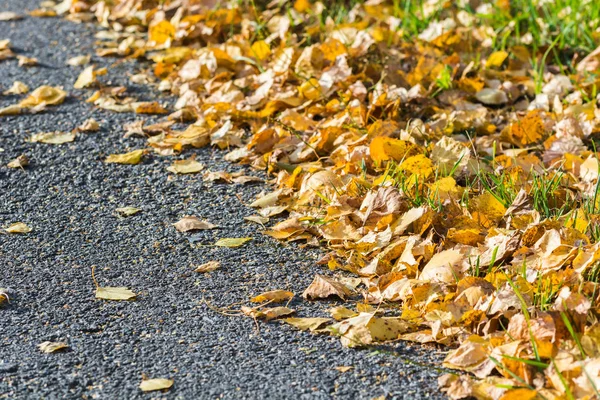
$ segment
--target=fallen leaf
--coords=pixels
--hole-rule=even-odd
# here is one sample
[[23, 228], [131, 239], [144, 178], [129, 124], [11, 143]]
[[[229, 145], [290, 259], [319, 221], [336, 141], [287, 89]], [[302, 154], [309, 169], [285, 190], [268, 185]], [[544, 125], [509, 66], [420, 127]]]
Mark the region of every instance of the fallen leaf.
[[3, 307], [5, 304], [10, 302], [10, 298], [8, 294], [8, 290], [3, 288], [0, 288], [0, 307]]
[[200, 220], [200, 219], [194, 216], [186, 216], [181, 219], [177, 222], [172, 225], [180, 232], [185, 232], [195, 230], [205, 230], [217, 228], [217, 226], [209, 222], [204, 220]]
[[274, 290], [272, 291], [265, 292], [251, 299], [252, 302], [257, 303], [268, 301], [273, 302], [284, 302], [289, 300], [294, 297], [294, 293], [289, 291], [281, 290]]
[[25, 84], [22, 82], [18, 81], [14, 81], [11, 87], [7, 90], [2, 93], [5, 95], [20, 95], [29, 92], [29, 87]]
[[126, 207], [121, 207], [116, 209], [116, 210], [120, 215], [125, 216], [130, 216], [134, 215], [138, 213], [143, 210], [138, 208], [130, 206], [124, 206]]
[[80, 56], [73, 57], [69, 59], [68, 59], [66, 63], [71, 66], [80, 66], [85, 65], [89, 63], [91, 59], [91, 55], [82, 55]]
[[145, 379], [140, 383], [139, 388], [144, 392], [156, 391], [161, 390], [168, 390], [173, 386], [174, 382], [172, 379], [158, 378], [152, 379]]
[[32, 58], [20, 55], [17, 55], [18, 62], [18, 66], [33, 66], [38, 64], [38, 59], [36, 58]]
[[197, 272], [202, 273], [211, 272], [221, 267], [221, 265], [219, 261], [210, 261], [208, 262], [203, 264], [197, 267], [194, 271]]
[[199, 172], [204, 169], [204, 165], [201, 163], [192, 159], [185, 160], [176, 160], [172, 165], [167, 168], [168, 171], [179, 174], [191, 174]]
[[333, 368], [342, 373], [343, 373], [347, 372], [353, 369], [355, 367], [351, 366], [337, 366]]
[[9, 233], [18, 233], [22, 234], [31, 232], [33, 228], [31, 228], [24, 223], [20, 222], [17, 222], [12, 224], [7, 228], [5, 228], [5, 231]]
[[140, 163], [145, 152], [144, 150], [139, 149], [127, 153], [121, 154], [112, 154], [108, 156], [105, 160], [106, 164], [107, 163], [128, 164], [133, 165]]
[[287, 318], [282, 321], [304, 331], [308, 330], [313, 332], [319, 329], [326, 324], [331, 322], [331, 319], [327, 318]]
[[268, 222], [269, 222], [269, 218], [260, 216], [261, 215], [250, 215], [252, 216], [248, 216], [244, 217], [245, 220], [256, 223], [262, 225], [263, 225]]
[[245, 237], [243, 238], [224, 238], [220, 239], [214, 244], [215, 246], [233, 248], [239, 247], [243, 245], [247, 242], [253, 239], [252, 237]]
[[58, 145], [66, 143], [73, 142], [76, 136], [74, 132], [63, 132], [58, 131], [54, 132], [50, 132], [40, 133], [32, 135], [30, 141], [34, 143], [38, 143], [53, 144]]
[[25, 155], [21, 155], [16, 158], [8, 163], [7, 166], [10, 168], [23, 168], [29, 165], [29, 160], [27, 156]]
[[136, 295], [133, 291], [130, 290], [126, 287], [97, 287], [95, 297], [99, 299], [110, 300], [118, 300], [116, 301], [125, 300], [131, 300], [135, 299]]
[[353, 293], [352, 291], [343, 284], [331, 278], [316, 274], [313, 281], [309, 287], [303, 292], [302, 296], [306, 299], [319, 299], [326, 298], [330, 296], [336, 296], [344, 300]]
[[65, 99], [67, 95], [65, 91], [59, 88], [45, 85], [39, 87], [32, 92], [27, 98], [21, 101], [18, 105], [25, 108], [37, 106], [41, 105], [42, 103], [46, 105], [57, 105], [62, 103]]
[[91, 118], [86, 120], [77, 128], [77, 129], [82, 132], [95, 132], [99, 130], [100, 129], [100, 125], [99, 124], [95, 119]]
[[94, 66], [90, 65], [83, 70], [79, 75], [75, 83], [74, 84], [74, 88], [78, 89], [82, 89], [90, 86], [96, 83], [96, 74], [94, 70]]
[[69, 349], [68, 345], [62, 342], [54, 342], [46, 341], [38, 345], [38, 348], [44, 353], [52, 353], [62, 351]]
[[23, 18], [24, 17], [16, 13], [8, 11], [3, 11], [5, 12], [0, 12], [0, 21], [10, 21], [19, 20]]

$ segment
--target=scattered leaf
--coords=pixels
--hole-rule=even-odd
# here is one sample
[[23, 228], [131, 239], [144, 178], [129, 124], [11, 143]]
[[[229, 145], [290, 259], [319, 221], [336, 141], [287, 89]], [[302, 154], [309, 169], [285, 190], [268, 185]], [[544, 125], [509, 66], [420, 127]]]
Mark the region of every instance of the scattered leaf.
[[172, 165], [167, 168], [168, 171], [179, 174], [190, 174], [197, 173], [203, 170], [205, 165], [193, 159], [188, 159], [186, 160], [176, 160]]
[[294, 297], [294, 293], [289, 291], [281, 290], [275, 290], [271, 291], [265, 292], [251, 299], [251, 301], [255, 303], [259, 303], [268, 301], [273, 302], [284, 302], [290, 300]]
[[216, 242], [215, 242], [214, 246], [233, 248], [239, 247], [243, 245], [252, 239], [251, 237], [245, 237], [243, 238], [224, 238], [220, 239]]
[[121, 154], [112, 154], [108, 156], [105, 160], [106, 164], [107, 163], [127, 164], [132, 165], [138, 164], [140, 163], [145, 152], [145, 151], [140, 149], [136, 150], [127, 153]]
[[16, 158], [8, 163], [7, 166], [10, 168], [21, 168], [21, 169], [29, 165], [29, 158], [25, 155], [21, 155]]
[[155, 378], [153, 379], [145, 379], [140, 383], [139, 388], [144, 392], [156, 391], [161, 390], [166, 390], [170, 389], [173, 385], [174, 381], [170, 379], [160, 378]]
[[344, 300], [353, 293], [352, 291], [343, 284], [331, 278], [316, 274], [313, 281], [309, 287], [303, 292], [302, 296], [306, 299], [312, 300], [313, 299], [322, 299], [331, 296], [336, 296]]
[[72, 142], [74, 141], [76, 136], [74, 132], [63, 132], [58, 131], [54, 132], [50, 132], [40, 133], [32, 135], [30, 141], [34, 143], [40, 143], [60, 145], [61, 144]]
[[24, 223], [20, 222], [12, 223], [9, 227], [5, 228], [6, 232], [15, 234], [16, 233], [23, 234], [31, 232], [33, 230], [29, 226]]
[[309, 330], [311, 333], [319, 329], [332, 321], [328, 318], [287, 318], [282, 321], [304, 331]]
[[122, 300], [132, 300], [136, 298], [136, 294], [132, 291], [125, 287], [99, 287], [96, 289], [96, 293], [95, 297], [98, 299], [111, 300], [121, 301]]
[[203, 264], [199, 266], [195, 269], [195, 272], [204, 273], [211, 272], [221, 267], [221, 265], [219, 261], [210, 261], [208, 262]]
[[38, 348], [44, 353], [53, 353], [67, 350], [69, 347], [68, 345], [62, 342], [54, 342], [46, 341], [38, 345]]
[[124, 206], [126, 207], [121, 207], [116, 209], [116, 210], [121, 216], [125, 216], [125, 217], [134, 215], [142, 211], [140, 208], [138, 208], [130, 206]]
[[186, 216], [181, 219], [177, 222], [173, 224], [177, 231], [182, 232], [186, 232], [194, 230], [203, 230], [214, 229], [218, 227], [210, 222], [204, 220], [200, 220], [200, 219], [194, 216]]

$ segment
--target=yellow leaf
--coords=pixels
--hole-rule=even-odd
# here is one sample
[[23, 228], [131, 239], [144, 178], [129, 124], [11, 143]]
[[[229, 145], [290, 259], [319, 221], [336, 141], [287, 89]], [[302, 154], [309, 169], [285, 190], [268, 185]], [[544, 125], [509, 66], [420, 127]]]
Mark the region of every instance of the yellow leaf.
[[143, 155], [146, 151], [139, 149], [127, 153], [121, 154], [112, 154], [108, 156], [105, 160], [106, 164], [107, 163], [128, 164], [133, 165], [140, 163]]
[[498, 222], [503, 217], [506, 212], [506, 207], [490, 193], [487, 192], [469, 201], [469, 208], [473, 215], [473, 219], [480, 223], [483, 227], [489, 227]]
[[347, 372], [353, 369], [355, 367], [351, 366], [337, 366], [333, 368], [342, 373], [343, 373]]
[[281, 290], [274, 290], [272, 291], [265, 292], [251, 299], [252, 302], [257, 303], [268, 301], [275, 302], [281, 302], [289, 300], [294, 297], [294, 293], [289, 291]]
[[298, 88], [299, 93], [304, 97], [309, 100], [315, 100], [321, 97], [322, 93], [322, 89], [317, 79], [311, 78], [300, 85]]
[[269, 46], [266, 42], [261, 40], [262, 41], [256, 41], [256, 42], [252, 44], [251, 48], [252, 56], [253, 56], [259, 60], [263, 60], [267, 58], [271, 53], [270, 47]]
[[147, 392], [161, 390], [165, 390], [170, 389], [173, 385], [174, 381], [170, 379], [160, 378], [155, 378], [153, 379], [145, 379], [140, 383], [139, 387], [143, 392]]
[[168, 171], [179, 174], [190, 174], [199, 172], [204, 169], [204, 164], [201, 163], [192, 159], [185, 160], [176, 160], [172, 165], [167, 168]]
[[22, 234], [31, 232], [33, 228], [31, 228], [24, 223], [20, 222], [17, 222], [12, 224], [7, 228], [5, 228], [5, 231], [9, 233], [22, 233]]
[[7, 289], [1, 288], [0, 289], [0, 307], [4, 306], [6, 302], [7, 304], [10, 300], [9, 296], [7, 292]]
[[47, 105], [57, 105], [62, 103], [66, 97], [66, 92], [61, 89], [49, 86], [44, 85], [39, 87], [33, 91], [30, 95], [19, 103], [19, 107], [31, 107], [39, 105], [44, 102]]
[[376, 163], [380, 163], [383, 161], [391, 160], [400, 161], [419, 152], [418, 151], [418, 147], [410, 142], [398, 139], [391, 138], [383, 136], [378, 136], [371, 141], [370, 148], [370, 156]]
[[297, 12], [301, 13], [311, 9], [311, 3], [307, 0], [296, 0], [294, 3], [294, 8]]
[[508, 53], [504, 51], [496, 51], [491, 54], [488, 58], [486, 62], [486, 68], [496, 67], [497, 68], [501, 66], [504, 62], [508, 56]]
[[96, 74], [94, 71], [94, 66], [90, 65], [83, 70], [78, 77], [74, 84], [74, 88], [81, 89], [90, 86], [96, 82]]
[[133, 104], [135, 113], [140, 114], [164, 114], [168, 113], [168, 110], [157, 102], [153, 101], [154, 102], [139, 102]]
[[150, 27], [149, 32], [149, 40], [154, 42], [157, 44], [162, 44], [171, 39], [175, 37], [175, 29], [169, 21], [163, 20], [154, 25]]
[[48, 144], [57, 144], [57, 145], [66, 143], [73, 142], [76, 136], [74, 132], [60, 132], [49, 132], [34, 134], [31, 138], [31, 142], [36, 143], [36, 142]]
[[96, 290], [96, 298], [100, 299], [109, 300], [114, 300], [118, 301], [123, 300], [131, 300], [136, 298], [136, 294], [130, 290], [126, 287], [98, 287]]
[[340, 321], [344, 319], [350, 318], [358, 315], [358, 313], [347, 308], [343, 306], [338, 306], [329, 310], [329, 311], [331, 315], [336, 321]]
[[329, 318], [287, 318], [282, 321], [304, 331], [308, 330], [313, 332], [320, 328], [331, 321]]
[[46, 341], [38, 345], [38, 347], [42, 352], [47, 353], [52, 353], [60, 351], [64, 351], [70, 347], [66, 344], [61, 342], [54, 342]]
[[116, 210], [120, 215], [125, 216], [131, 216], [141, 211], [141, 209], [135, 207], [127, 206], [125, 207], [121, 207], [116, 209]]
[[243, 245], [247, 242], [253, 239], [251, 238], [253, 237], [246, 237], [242, 238], [224, 238], [220, 239], [214, 244], [215, 246], [233, 248], [239, 247]]

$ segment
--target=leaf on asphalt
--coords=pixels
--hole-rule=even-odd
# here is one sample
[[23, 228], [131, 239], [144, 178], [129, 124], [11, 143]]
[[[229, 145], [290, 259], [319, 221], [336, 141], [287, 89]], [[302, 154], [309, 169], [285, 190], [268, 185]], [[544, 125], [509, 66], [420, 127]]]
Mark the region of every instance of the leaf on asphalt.
[[29, 158], [25, 155], [21, 155], [16, 158], [8, 163], [7, 166], [10, 168], [21, 168], [21, 169], [29, 165]]
[[333, 368], [342, 373], [343, 373], [347, 372], [353, 369], [355, 367], [351, 366], [337, 366]]
[[18, 95], [25, 94], [29, 91], [29, 87], [24, 83], [20, 81], [14, 81], [11, 87], [7, 90], [2, 93], [5, 95]]
[[42, 104], [49, 105], [57, 105], [61, 104], [66, 99], [67, 93], [63, 90], [57, 87], [53, 87], [45, 85], [39, 87], [32, 92], [31, 92], [29, 96], [23, 100], [18, 104], [21, 107], [26, 108], [38, 106]]
[[168, 171], [179, 174], [191, 174], [201, 172], [204, 168], [204, 164], [201, 163], [193, 159], [187, 159], [185, 160], [178, 160], [174, 161], [172, 165], [167, 168]]
[[108, 163], [112, 163], [134, 165], [140, 163], [144, 154], [145, 154], [145, 150], [139, 149], [127, 153], [121, 154], [112, 154], [106, 157], [105, 162]]
[[32, 231], [32, 228], [22, 222], [17, 222], [12, 224], [4, 230], [9, 233], [16, 234], [23, 234], [28, 233]]
[[162, 390], [168, 390], [173, 386], [174, 382], [172, 379], [158, 378], [151, 379], [145, 379], [140, 383], [139, 388], [144, 392], [148, 392]]
[[173, 224], [177, 231], [182, 232], [186, 232], [194, 230], [205, 230], [214, 229], [218, 227], [218, 226], [211, 223], [205, 220], [201, 220], [194, 216], [185, 216], [177, 222]]
[[336, 296], [344, 300], [349, 296], [352, 295], [352, 291], [348, 287], [332, 278], [326, 277], [322, 275], [316, 274], [310, 286], [303, 292], [302, 296], [306, 299], [312, 300], [317, 299], [323, 299], [332, 296]]
[[23, 16], [18, 14], [14, 12], [6, 11], [2, 12], [0, 12], [0, 21], [10, 21], [19, 20], [23, 18]]
[[75, 83], [74, 84], [74, 88], [78, 89], [82, 89], [91, 86], [96, 83], [96, 73], [94, 70], [94, 66], [90, 65], [83, 70], [79, 75]]
[[68, 59], [66, 63], [71, 66], [81, 66], [85, 65], [89, 63], [91, 59], [91, 55], [82, 55], [80, 56], [76, 56], [69, 59]]
[[273, 302], [284, 302], [289, 300], [294, 297], [294, 293], [289, 291], [281, 290], [274, 290], [265, 292], [252, 298], [251, 301], [255, 303], [259, 303], [268, 301]]
[[400, 339], [401, 336], [412, 328], [412, 324], [398, 317], [377, 317], [371, 313], [360, 313], [359, 315], [342, 321], [332, 325], [327, 328], [333, 335], [340, 336], [342, 345], [349, 347], [358, 347], [368, 345], [374, 343]]
[[298, 329], [305, 331], [307, 330], [311, 332], [315, 332], [321, 328], [326, 324], [330, 323], [332, 319], [326, 318], [287, 318], [282, 321], [293, 326]]
[[77, 127], [77, 130], [81, 132], [95, 132], [99, 130], [100, 126], [98, 122], [94, 119], [92, 118], [88, 118], [90, 119], [85, 120], [82, 124]]
[[40, 133], [32, 135], [30, 141], [33, 143], [38, 143], [53, 144], [58, 145], [67, 143], [75, 141], [76, 134], [73, 132], [63, 132], [57, 131], [55, 132], [48, 132]]
[[215, 242], [214, 246], [233, 248], [236, 248], [241, 246], [254, 238], [250, 237], [244, 237], [242, 238], [222, 238]]
[[23, 110], [22, 106], [16, 105], [12, 105], [2, 108], [0, 108], [0, 116], [15, 115], [16, 115], [20, 114]]
[[350, 318], [358, 315], [358, 313], [347, 308], [343, 306], [336, 306], [338, 307], [331, 308], [329, 311], [331, 315], [336, 321], [340, 321], [344, 319]]
[[0, 288], [0, 307], [2, 307], [11, 301], [8, 293], [8, 290], [3, 288]]
[[288, 316], [295, 313], [295, 310], [291, 309], [287, 307], [257, 308], [253, 308], [242, 306], [241, 311], [246, 315], [256, 319], [263, 319], [268, 321], [285, 316]]
[[39, 62], [37, 58], [32, 58], [20, 55], [17, 55], [18, 62], [18, 66], [34, 66], [38, 64]]
[[195, 272], [204, 273], [211, 272], [221, 267], [221, 263], [218, 261], [210, 261], [208, 262], [203, 264], [199, 266], [194, 270]]
[[117, 213], [118, 213], [122, 216], [131, 216], [136, 214], [143, 210], [139, 209], [141, 208], [138, 208], [130, 206], [124, 206], [126, 207], [121, 207], [116, 209]]
[[68, 345], [62, 342], [54, 342], [46, 341], [38, 345], [39, 350], [43, 352], [44, 353], [53, 353], [67, 350], [69, 347]]
[[136, 294], [132, 291], [126, 287], [97, 287], [95, 297], [99, 299], [120, 301], [123, 300], [132, 300], [136, 298]]
[[260, 225], [263, 225], [269, 222], [269, 218], [260, 216], [261, 215], [250, 215], [252, 216], [248, 216], [244, 217], [245, 220], [256, 223]]

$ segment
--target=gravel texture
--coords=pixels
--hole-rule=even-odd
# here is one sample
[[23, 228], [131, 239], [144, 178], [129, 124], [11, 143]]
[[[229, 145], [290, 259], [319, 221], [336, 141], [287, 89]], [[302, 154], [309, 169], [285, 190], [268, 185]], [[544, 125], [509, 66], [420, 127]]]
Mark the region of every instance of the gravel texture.
[[[108, 399], [161, 398], [347, 398], [442, 398], [436, 383], [443, 351], [402, 343], [378, 351], [344, 349], [336, 338], [300, 332], [278, 322], [261, 323], [259, 332], [251, 318], [223, 315], [206, 306], [226, 307], [269, 289], [288, 289], [300, 294], [316, 272], [325, 272], [316, 263], [321, 251], [282, 244], [260, 234], [260, 227], [242, 219], [254, 212], [244, 205], [269, 188], [262, 184], [248, 185], [206, 184], [199, 176], [176, 176], [165, 171], [174, 158], [149, 155], [141, 165], [127, 166], [102, 163], [105, 155], [145, 147], [144, 138], [123, 138], [123, 124], [135, 120], [137, 116], [97, 110], [82, 101], [92, 92], [71, 87], [82, 68], [65, 66], [68, 57], [93, 53], [95, 27], [56, 19], [26, 19], [0, 23], [0, 39], [9, 38], [16, 53], [40, 59], [41, 66], [18, 68], [16, 59], [0, 62], [0, 89], [5, 90], [17, 79], [34, 88], [43, 84], [63, 86], [70, 96], [65, 103], [38, 114], [0, 118], [0, 202], [0, 228], [21, 220], [35, 229], [27, 235], [0, 234], [0, 286], [11, 290], [11, 303], [0, 311], [0, 398], [21, 399], [95, 398]], [[109, 67], [109, 74], [100, 79], [106, 84], [125, 84], [138, 99], [158, 98], [166, 105], [173, 101], [127, 81], [144, 65], [94, 57], [94, 64]], [[60, 130], [69, 131], [92, 116], [103, 126], [100, 132], [78, 135], [75, 142], [58, 146], [26, 142], [31, 133]], [[136, 302], [109, 302], [95, 299], [91, 270], [94, 265], [100, 286], [127, 286], [139, 294]], [[219, 229], [193, 234], [180, 234], [170, 225], [184, 215], [197, 215], [219, 225]], [[244, 167], [223, 162], [221, 152], [209, 148], [185, 152], [180, 159], [194, 153], [209, 169], [235, 171]], [[169, 392], [144, 394], [137, 388], [144, 374], [149, 377], [170, 377], [176, 382]], [[336, 301], [309, 303], [294, 299], [291, 306], [302, 316], [322, 316]], [[218, 238], [252, 236], [254, 240], [238, 250], [209, 246]], [[42, 354], [36, 346], [46, 340], [67, 342], [71, 349], [65, 353]], [[37, 7], [37, 1], [3, 0], [0, 10], [23, 12]], [[224, 267], [205, 276], [192, 271], [194, 267], [210, 260], [219, 260]], [[27, 170], [9, 169], [5, 164], [23, 153], [32, 159]], [[123, 219], [114, 210], [122, 205], [143, 208], [141, 213]], [[19, 96], [0, 96], [0, 108], [16, 102]], [[354, 366], [349, 372], [340, 373], [335, 366]]]

